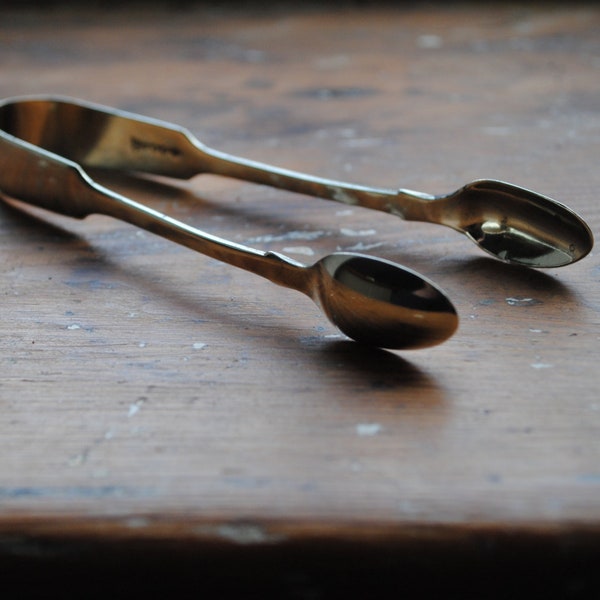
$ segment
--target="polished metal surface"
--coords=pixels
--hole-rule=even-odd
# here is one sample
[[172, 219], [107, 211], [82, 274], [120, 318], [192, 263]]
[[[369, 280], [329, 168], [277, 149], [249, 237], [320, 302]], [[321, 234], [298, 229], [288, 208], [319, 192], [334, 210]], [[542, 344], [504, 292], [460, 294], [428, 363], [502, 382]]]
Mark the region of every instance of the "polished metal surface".
[[129, 155], [145, 154], [131, 140], [153, 145], [150, 156], [160, 155], [167, 163], [171, 154], [177, 155], [171, 143], [150, 138], [144, 131], [127, 132], [124, 145], [117, 138], [124, 133], [121, 122], [105, 119], [103, 113], [63, 103], [25, 103], [3, 106], [0, 136], [0, 191], [12, 198], [72, 217], [82, 218], [93, 213], [108, 215], [128, 222], [217, 259], [260, 275], [277, 284], [297, 290], [311, 297], [333, 323], [348, 336], [361, 343], [388, 348], [408, 349], [432, 346], [449, 338], [457, 328], [458, 318], [453, 305], [441, 290], [415, 272], [387, 261], [358, 254], [340, 253], [329, 255], [309, 266], [298, 263], [280, 254], [255, 250], [205, 233], [97, 184], [75, 161], [80, 160], [89, 164], [105, 164], [110, 161], [101, 158], [106, 148], [104, 140], [108, 135], [108, 154], [121, 168]]
[[61, 97], [28, 97], [8, 99], [0, 104], [0, 128], [17, 137], [86, 166], [134, 170], [186, 179], [200, 173], [212, 173], [255, 182], [327, 199], [395, 214], [406, 220], [431, 222], [448, 226], [464, 234], [489, 254], [503, 261], [530, 267], [558, 267], [573, 263], [589, 253], [593, 245], [593, 236], [587, 224], [568, 207], [547, 197], [512, 184], [494, 180], [475, 181], [448, 195], [434, 196], [409, 190], [388, 190], [355, 185], [311, 176], [229, 155], [207, 147], [182, 127], [101, 106]]

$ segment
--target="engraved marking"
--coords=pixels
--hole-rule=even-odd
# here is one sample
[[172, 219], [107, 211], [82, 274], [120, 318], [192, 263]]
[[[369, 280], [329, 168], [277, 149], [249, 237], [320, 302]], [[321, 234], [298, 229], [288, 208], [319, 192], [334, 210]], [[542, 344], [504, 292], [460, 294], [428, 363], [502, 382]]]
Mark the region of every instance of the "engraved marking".
[[131, 146], [134, 151], [147, 151], [175, 158], [181, 157], [182, 153], [177, 147], [169, 146], [154, 142], [143, 140], [135, 137], [131, 137]]

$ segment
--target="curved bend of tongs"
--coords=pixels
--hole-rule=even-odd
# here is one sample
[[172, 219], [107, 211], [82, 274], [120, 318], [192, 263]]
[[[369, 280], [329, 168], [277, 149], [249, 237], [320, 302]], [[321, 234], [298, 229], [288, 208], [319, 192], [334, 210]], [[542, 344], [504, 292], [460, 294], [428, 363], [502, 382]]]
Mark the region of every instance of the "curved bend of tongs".
[[[0, 117], [0, 191], [8, 196], [48, 210], [72, 217], [83, 218], [91, 214], [103, 214], [128, 222], [216, 259], [260, 275], [275, 283], [309, 293], [304, 282], [303, 264], [276, 253], [261, 251], [208, 234], [117, 193], [97, 183], [75, 161], [59, 155], [60, 148], [45, 149], [3, 130]], [[34, 129], [41, 123], [34, 121], [29, 124]]]

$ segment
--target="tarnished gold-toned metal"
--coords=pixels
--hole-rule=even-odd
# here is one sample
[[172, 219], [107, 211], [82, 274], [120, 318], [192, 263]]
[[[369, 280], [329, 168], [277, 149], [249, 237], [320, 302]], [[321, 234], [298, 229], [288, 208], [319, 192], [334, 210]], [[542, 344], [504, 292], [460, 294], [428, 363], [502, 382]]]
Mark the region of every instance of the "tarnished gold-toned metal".
[[[210, 235], [112, 191], [94, 182], [75, 160], [84, 160], [88, 164], [106, 164], [111, 161], [103, 158], [105, 134], [109, 138], [107, 155], [122, 169], [127, 155], [167, 156], [178, 151], [166, 141], [156, 140], [143, 131], [125, 132], [120, 121], [100, 123], [98, 111], [66, 103], [27, 102], [3, 106], [0, 135], [0, 190], [8, 196], [72, 217], [82, 218], [93, 213], [108, 215], [138, 226], [214, 258], [260, 275], [277, 284], [297, 290], [309, 296], [342, 332], [359, 342], [380, 347], [400, 349], [422, 348], [443, 342], [455, 332], [458, 322], [456, 311], [447, 296], [432, 283], [413, 271], [385, 260], [353, 253], [336, 253], [326, 256], [312, 265], [304, 265], [277, 253], [259, 251]], [[117, 143], [124, 132], [126, 136], [126, 144]], [[152, 169], [159, 164], [159, 160], [146, 166]]]
[[575, 262], [589, 253], [593, 245], [593, 237], [587, 224], [568, 207], [547, 197], [515, 185], [495, 180], [477, 180], [448, 195], [434, 196], [404, 189], [394, 190], [367, 187], [315, 177], [233, 156], [210, 148], [199, 141], [188, 131], [178, 126], [105, 107], [61, 97], [30, 97], [5, 100], [0, 106], [0, 127], [13, 135], [86, 166], [133, 170], [181, 178], [189, 178], [200, 173], [213, 173], [255, 182], [327, 199], [395, 214], [406, 220], [443, 224], [463, 233], [488, 253], [503, 261], [533, 267], [557, 267]]

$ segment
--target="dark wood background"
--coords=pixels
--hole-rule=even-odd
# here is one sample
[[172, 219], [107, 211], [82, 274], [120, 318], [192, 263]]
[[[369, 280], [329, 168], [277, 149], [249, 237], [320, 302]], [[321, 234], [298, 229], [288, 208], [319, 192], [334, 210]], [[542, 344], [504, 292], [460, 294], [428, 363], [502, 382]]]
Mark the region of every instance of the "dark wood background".
[[[243, 596], [338, 597], [400, 594], [411, 585], [482, 598], [497, 590], [587, 597], [598, 583], [595, 567], [600, 533], [600, 378], [597, 364], [600, 339], [600, 263], [596, 252], [571, 267], [541, 271], [510, 267], [486, 258], [465, 238], [451, 230], [204, 174], [185, 183], [98, 173], [101, 182], [216, 235], [311, 262], [335, 250], [355, 249], [404, 263], [440, 283], [455, 302], [462, 322], [451, 341], [432, 349], [404, 353], [365, 349], [343, 339], [306, 298], [110, 219], [95, 216], [82, 221], [31, 213], [0, 203], [0, 558], [5, 580], [24, 590], [66, 585], [78, 573], [85, 588], [135, 592], [143, 587], [189, 582], [195, 593], [236, 589]], [[92, 4], [31, 6], [25, 3], [0, 9], [0, 97], [47, 92], [78, 97], [182, 124], [216, 149], [310, 173], [373, 185], [446, 193], [477, 177], [505, 179], [556, 198], [582, 214], [596, 233], [600, 224], [600, 10], [593, 4], [259, 4]]]

